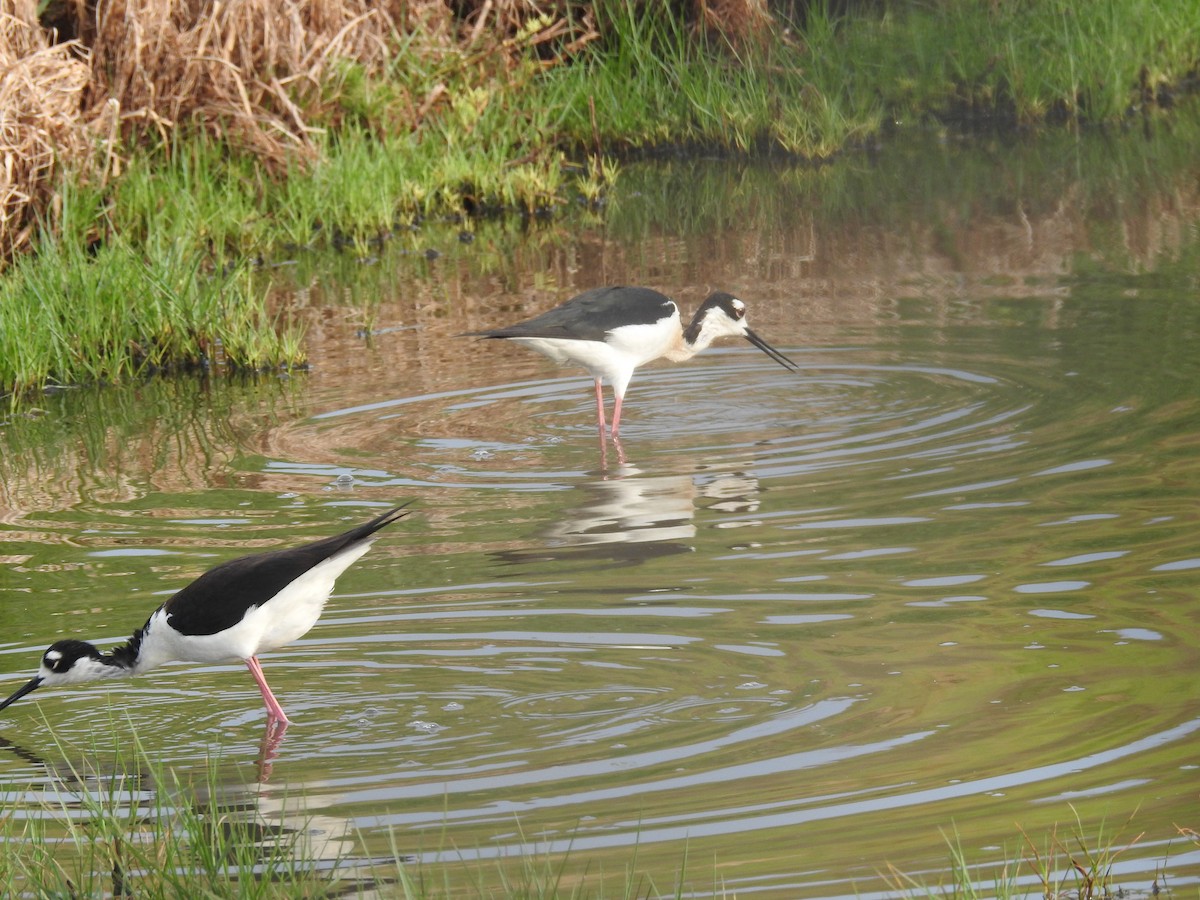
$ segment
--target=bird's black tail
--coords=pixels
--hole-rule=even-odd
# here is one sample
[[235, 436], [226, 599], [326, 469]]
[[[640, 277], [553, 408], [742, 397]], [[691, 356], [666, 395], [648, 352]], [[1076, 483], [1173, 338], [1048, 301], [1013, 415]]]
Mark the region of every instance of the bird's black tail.
[[406, 511], [413, 501], [408, 501], [353, 529], [340, 536], [345, 540], [344, 546], [356, 543], [370, 537], [383, 528], [408, 515], [412, 511]]

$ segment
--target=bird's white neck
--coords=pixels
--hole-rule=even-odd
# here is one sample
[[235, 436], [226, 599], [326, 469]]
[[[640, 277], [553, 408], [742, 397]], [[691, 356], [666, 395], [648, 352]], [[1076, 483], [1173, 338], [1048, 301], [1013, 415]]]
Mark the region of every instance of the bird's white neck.
[[682, 362], [688, 360], [707, 347], [711, 342], [711, 338], [703, 343], [691, 344], [681, 338], [680, 342], [666, 351], [663, 357], [672, 362]]
[[689, 326], [682, 331], [676, 343], [663, 354], [666, 359], [673, 362], [685, 362], [710, 346], [716, 338], [722, 336], [723, 332], [710, 327], [706, 327], [706, 319], [699, 314]]

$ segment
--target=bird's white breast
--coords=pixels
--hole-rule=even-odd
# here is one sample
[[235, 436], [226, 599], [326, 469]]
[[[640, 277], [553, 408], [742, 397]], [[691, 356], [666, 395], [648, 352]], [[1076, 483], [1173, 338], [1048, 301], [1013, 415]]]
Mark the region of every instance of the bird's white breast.
[[681, 331], [677, 313], [651, 324], [619, 326], [608, 331], [604, 341], [531, 337], [519, 337], [511, 339], [561, 364], [573, 364], [585, 368], [593, 377], [607, 380], [619, 394], [623, 393], [635, 369], [652, 360], [662, 357], [670, 349], [680, 343]]
[[605, 343], [618, 352], [635, 360], [635, 365], [640, 365], [663, 356], [669, 348], [680, 342], [681, 332], [678, 313], [676, 310], [671, 316], [663, 318], [652, 324], [645, 324], [621, 326], [609, 330]]

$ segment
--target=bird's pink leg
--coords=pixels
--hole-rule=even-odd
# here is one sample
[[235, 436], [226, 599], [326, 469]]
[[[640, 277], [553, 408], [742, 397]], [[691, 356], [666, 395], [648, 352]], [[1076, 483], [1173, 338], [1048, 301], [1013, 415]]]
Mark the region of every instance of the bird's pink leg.
[[285, 724], [290, 724], [289, 720], [281, 706], [271, 691], [266, 681], [259, 662], [256, 657], [252, 656], [244, 660], [259, 687], [268, 713], [269, 718], [278, 720]]
[[621, 413], [623, 397], [619, 394], [615, 395], [614, 409], [612, 423], [611, 434], [614, 439], [618, 436], [619, 424]]
[[597, 378], [595, 381], [595, 389], [598, 425], [601, 436], [603, 439], [606, 429], [606, 423], [601, 379]]

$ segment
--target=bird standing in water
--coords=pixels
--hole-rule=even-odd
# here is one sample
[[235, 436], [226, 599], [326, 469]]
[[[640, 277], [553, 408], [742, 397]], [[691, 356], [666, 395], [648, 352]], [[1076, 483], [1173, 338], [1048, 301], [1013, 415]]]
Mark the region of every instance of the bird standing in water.
[[60, 640], [43, 653], [40, 669], [32, 679], [0, 704], [0, 711], [39, 687], [137, 675], [172, 661], [207, 663], [243, 659], [260, 689], [269, 719], [286, 725], [289, 720], [267, 684], [256, 654], [281, 647], [305, 635], [317, 622], [340, 574], [367, 552], [381, 529], [405, 516], [401, 506], [343, 533], [298, 547], [255, 554], [225, 562], [209, 570], [163, 603], [126, 643], [106, 653], [80, 640]]
[[537, 351], [559, 364], [572, 364], [585, 368], [594, 378], [598, 426], [602, 436], [606, 428], [602, 383], [606, 380], [611, 384], [614, 396], [611, 434], [614, 439], [618, 436], [624, 394], [636, 368], [660, 357], [676, 362], [687, 360], [708, 347], [717, 337], [741, 336], [786, 368], [798, 372], [799, 367], [747, 327], [745, 303], [727, 292], [713, 292], [701, 305], [686, 328], [682, 326], [679, 309], [673, 300], [654, 290], [641, 287], [613, 286], [591, 289], [534, 318], [510, 326], [466, 333], [466, 336], [511, 340]]

